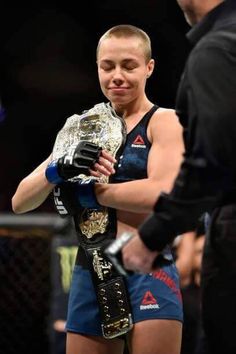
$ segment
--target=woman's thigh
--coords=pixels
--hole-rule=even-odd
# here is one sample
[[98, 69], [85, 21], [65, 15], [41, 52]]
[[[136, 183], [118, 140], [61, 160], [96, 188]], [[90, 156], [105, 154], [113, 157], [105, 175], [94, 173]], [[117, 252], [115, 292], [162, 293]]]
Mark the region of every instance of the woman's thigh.
[[123, 354], [124, 346], [124, 341], [120, 339], [110, 339], [108, 340], [102, 337], [96, 336], [88, 336], [70, 332], [67, 333], [66, 350], [66, 354], [119, 354]]
[[179, 354], [181, 349], [182, 329], [182, 322], [174, 320], [156, 319], [147, 320], [136, 323], [132, 331], [129, 335], [129, 340], [130, 354]]

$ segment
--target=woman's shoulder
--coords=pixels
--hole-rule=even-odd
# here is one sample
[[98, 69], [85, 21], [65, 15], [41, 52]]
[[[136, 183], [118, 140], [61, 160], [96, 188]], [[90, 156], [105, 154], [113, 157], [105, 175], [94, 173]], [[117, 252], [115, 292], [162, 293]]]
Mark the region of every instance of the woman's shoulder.
[[149, 128], [150, 136], [154, 139], [152, 140], [158, 139], [159, 141], [161, 137], [163, 137], [175, 135], [182, 136], [182, 127], [179, 121], [179, 119], [174, 109], [159, 107], [153, 115], [150, 121]]
[[174, 109], [161, 107], [158, 107], [158, 108], [154, 113], [152, 117], [152, 122], [158, 124], [170, 122], [177, 122], [175, 123], [179, 124], [179, 119]]

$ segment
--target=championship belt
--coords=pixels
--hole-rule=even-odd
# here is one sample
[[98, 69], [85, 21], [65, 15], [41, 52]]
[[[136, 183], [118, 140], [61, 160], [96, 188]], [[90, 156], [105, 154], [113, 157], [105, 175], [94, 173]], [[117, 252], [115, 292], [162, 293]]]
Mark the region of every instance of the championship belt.
[[[119, 117], [109, 103], [100, 103], [95, 106], [81, 115], [74, 115], [68, 118], [65, 124], [58, 134], [53, 148], [52, 159], [57, 159], [67, 153], [69, 154], [72, 149], [77, 145], [79, 141], [84, 140], [90, 141], [104, 149], [114, 157], [117, 156], [124, 143], [126, 136], [126, 128], [123, 119]], [[98, 210], [85, 208], [82, 213], [78, 215], [78, 219], [76, 223], [79, 227], [78, 231], [81, 235], [82, 243], [88, 244], [90, 239], [92, 243], [98, 241], [100, 235], [103, 235], [108, 232], [116, 233], [116, 230], [112, 230], [111, 223], [113, 216], [109, 218], [109, 214], [115, 214], [106, 207], [102, 207]], [[68, 180], [75, 183], [78, 180], [93, 180], [102, 183], [109, 183], [109, 176], [93, 177], [81, 174]]]
[[[108, 240], [115, 239], [117, 230], [116, 210], [102, 206], [98, 209], [83, 208], [74, 218], [75, 225], [80, 246], [84, 249], [89, 265], [97, 297], [102, 319], [102, 329], [104, 338], [113, 338], [125, 333], [132, 328], [132, 320], [129, 302], [126, 292], [125, 279], [118, 274], [110, 261], [106, 258], [101, 250], [103, 246]], [[126, 137], [126, 128], [125, 123], [121, 117], [119, 117], [109, 103], [101, 103], [96, 105], [91, 109], [80, 115], [75, 114], [67, 119], [65, 124], [58, 134], [53, 148], [52, 159], [58, 159], [66, 153], [70, 154], [70, 149], [76, 147], [79, 141], [84, 140], [89, 141], [101, 147], [114, 157], [117, 158], [124, 144]], [[69, 182], [76, 182], [82, 179], [85, 181], [93, 179], [95, 182], [104, 183], [108, 183], [113, 179], [106, 176], [96, 177], [92, 177], [81, 174], [70, 179]]]

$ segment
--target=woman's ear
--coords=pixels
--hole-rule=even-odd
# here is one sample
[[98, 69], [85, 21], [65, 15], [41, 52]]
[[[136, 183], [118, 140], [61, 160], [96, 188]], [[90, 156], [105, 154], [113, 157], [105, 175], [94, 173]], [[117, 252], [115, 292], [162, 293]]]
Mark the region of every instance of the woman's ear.
[[155, 66], [155, 62], [154, 59], [151, 59], [148, 64], [147, 67], [148, 68], [147, 77], [148, 79], [152, 74]]

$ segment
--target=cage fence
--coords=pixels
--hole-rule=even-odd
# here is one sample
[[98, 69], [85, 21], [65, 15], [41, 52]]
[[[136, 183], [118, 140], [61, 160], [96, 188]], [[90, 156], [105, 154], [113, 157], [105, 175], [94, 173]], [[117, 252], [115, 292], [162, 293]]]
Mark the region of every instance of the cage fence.
[[50, 343], [50, 338], [52, 311], [52, 302], [54, 298], [53, 291], [52, 276], [55, 272], [51, 265], [56, 263], [54, 259], [52, 262], [54, 240], [62, 239], [68, 236], [69, 240], [71, 236], [71, 221], [60, 217], [54, 214], [29, 214], [25, 215], [0, 214], [0, 354], [17, 354], [21, 353], [28, 354], [49, 354], [51, 346]]

